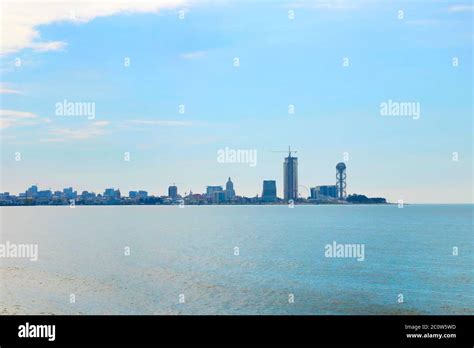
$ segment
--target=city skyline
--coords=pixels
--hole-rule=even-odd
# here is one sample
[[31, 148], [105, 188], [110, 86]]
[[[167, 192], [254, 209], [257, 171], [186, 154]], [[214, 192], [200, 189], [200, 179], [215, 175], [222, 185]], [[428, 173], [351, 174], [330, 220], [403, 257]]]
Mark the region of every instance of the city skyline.
[[[284, 188], [282, 194], [278, 197], [277, 180], [273, 180], [267, 179], [263, 180], [261, 195], [257, 194], [253, 196], [237, 195], [234, 189], [234, 184], [230, 176], [224, 185], [212, 186], [214, 185], [206, 185], [206, 190], [197, 194], [212, 197], [214, 193], [222, 193], [223, 197], [217, 201], [230, 201], [235, 197], [251, 198], [258, 197], [262, 199], [262, 202], [274, 202], [278, 199], [284, 202], [295, 201], [299, 199], [315, 198], [313, 197], [320, 193], [314, 193], [317, 188], [324, 187], [330, 187], [322, 185], [309, 188], [303, 185], [298, 189], [298, 183], [297, 158], [290, 154], [298, 152], [296, 151], [291, 151], [291, 147], [288, 147], [288, 156], [284, 158], [283, 169], [283, 184]], [[124, 197], [133, 198], [142, 196], [145, 197], [168, 197], [174, 200], [197, 193], [190, 188], [181, 195], [177, 184], [173, 182], [167, 189], [167, 195], [150, 193], [141, 188], [128, 191], [128, 196], [124, 195], [125, 191], [121, 192], [120, 187], [106, 187], [103, 194], [90, 190], [75, 191], [73, 186], [65, 187], [62, 191], [49, 188], [45, 190], [38, 190], [38, 183], [32, 184], [26, 191], [18, 192], [17, 197], [30, 197], [35, 198], [36, 196], [44, 198], [54, 196], [70, 199], [80, 196], [86, 196], [94, 195], [107, 197]], [[334, 194], [324, 194], [343, 201], [346, 195], [344, 186], [344, 194], [339, 194], [338, 192], [340, 185], [339, 169], [343, 162], [336, 164], [336, 181], [334, 185]], [[2, 199], [9, 196], [16, 196], [7, 191], [0, 193]], [[344, 164], [344, 173], [346, 168]], [[344, 177], [344, 184], [345, 186], [345, 175]]]
[[[119, 187], [127, 192], [140, 187], [157, 194], [165, 191], [174, 180], [186, 190], [221, 184], [221, 178], [239, 178], [238, 192], [249, 197], [262, 194], [262, 181], [275, 179], [280, 196], [284, 191], [282, 176], [269, 177], [267, 173], [281, 173], [281, 165], [273, 151], [283, 151], [288, 143], [298, 150], [299, 183], [308, 187], [334, 184], [333, 163], [344, 162], [350, 167], [350, 192], [415, 203], [473, 203], [472, 95], [472, 3], [467, 1], [423, 3], [406, 1], [327, 1], [223, 2], [211, 3], [185, 0], [145, 5], [126, 3], [122, 8], [109, 2], [81, 6], [56, 2], [46, 9], [34, 3], [2, 1], [2, 30], [7, 33], [0, 49], [0, 60], [2, 77], [0, 118], [1, 170], [0, 191], [19, 192], [36, 181], [44, 187], [67, 187], [72, 184], [79, 190], [98, 191], [108, 186]], [[252, 163], [220, 162], [218, 152], [227, 149], [248, 150], [257, 155]]]

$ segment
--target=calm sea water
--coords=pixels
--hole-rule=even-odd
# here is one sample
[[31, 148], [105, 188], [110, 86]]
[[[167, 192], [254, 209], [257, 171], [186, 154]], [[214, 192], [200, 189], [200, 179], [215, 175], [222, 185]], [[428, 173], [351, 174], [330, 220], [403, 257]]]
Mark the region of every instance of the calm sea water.
[[[45, 207], [1, 207], [1, 242], [38, 243], [39, 259], [36, 263], [24, 259], [0, 258], [0, 310], [2, 314], [344, 314], [474, 314], [474, 267], [473, 205], [407, 205], [403, 208], [387, 206], [297, 206], [292, 209], [285, 206], [190, 206], [183, 208], [175, 206]], [[325, 244], [338, 243], [356, 243], [365, 245], [365, 260], [325, 257]], [[453, 247], [459, 247], [459, 256], [453, 256]], [[70, 303], [70, 294], [75, 294], [76, 303]], [[125, 247], [130, 247], [130, 255], [125, 257]], [[294, 303], [289, 303], [289, 294], [294, 294]], [[399, 294], [403, 294], [404, 303], [398, 303]], [[184, 295], [184, 303], [179, 302], [180, 294]], [[236, 246], [240, 255], [235, 255]]]

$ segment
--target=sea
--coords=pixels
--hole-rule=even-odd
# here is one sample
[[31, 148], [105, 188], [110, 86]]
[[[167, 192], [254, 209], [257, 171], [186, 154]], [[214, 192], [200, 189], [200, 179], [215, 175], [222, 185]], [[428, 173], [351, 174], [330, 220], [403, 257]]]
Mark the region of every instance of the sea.
[[297, 205], [292, 208], [286, 205], [200, 206], [58, 206], [0, 207], [0, 245], [37, 245], [37, 259], [7, 256], [0, 257], [0, 314], [114, 314], [167, 315], [321, 315], [474, 314], [474, 258], [473, 205], [404, 205], [402, 209], [395, 205]]

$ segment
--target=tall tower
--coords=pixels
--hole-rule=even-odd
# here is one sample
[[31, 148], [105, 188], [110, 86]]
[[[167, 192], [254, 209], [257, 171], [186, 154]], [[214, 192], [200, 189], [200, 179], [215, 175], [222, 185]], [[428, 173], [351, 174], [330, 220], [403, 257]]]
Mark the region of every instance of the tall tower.
[[168, 196], [172, 198], [172, 199], [176, 199], [178, 195], [178, 189], [176, 185], [174, 183], [173, 185], [168, 187]]
[[226, 184], [226, 189], [225, 194], [226, 200], [232, 200], [235, 196], [235, 192], [233, 186], [233, 181], [232, 183], [230, 176]]
[[291, 153], [294, 152], [289, 148], [289, 152], [288, 157], [285, 158], [284, 165], [284, 201], [295, 200], [298, 198], [298, 174], [297, 169], [298, 165], [297, 161], [297, 157], [292, 157]]
[[338, 198], [343, 201], [346, 197], [346, 167], [345, 163], [341, 162], [336, 165], [336, 177], [337, 181], [336, 183], [338, 194]]

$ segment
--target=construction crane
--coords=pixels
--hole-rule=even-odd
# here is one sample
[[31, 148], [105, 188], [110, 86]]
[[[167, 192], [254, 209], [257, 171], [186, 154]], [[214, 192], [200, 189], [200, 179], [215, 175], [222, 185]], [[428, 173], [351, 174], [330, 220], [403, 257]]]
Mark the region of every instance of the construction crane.
[[169, 185], [174, 186], [176, 186], [178, 184], [185, 184], [181, 182], [172, 182], [174, 183], [169, 183]]
[[[292, 151], [290, 146], [288, 146], [288, 152], [290, 158], [292, 153], [297, 153], [297, 151]], [[279, 153], [286, 153], [287, 151], [272, 151], [270, 152]]]

